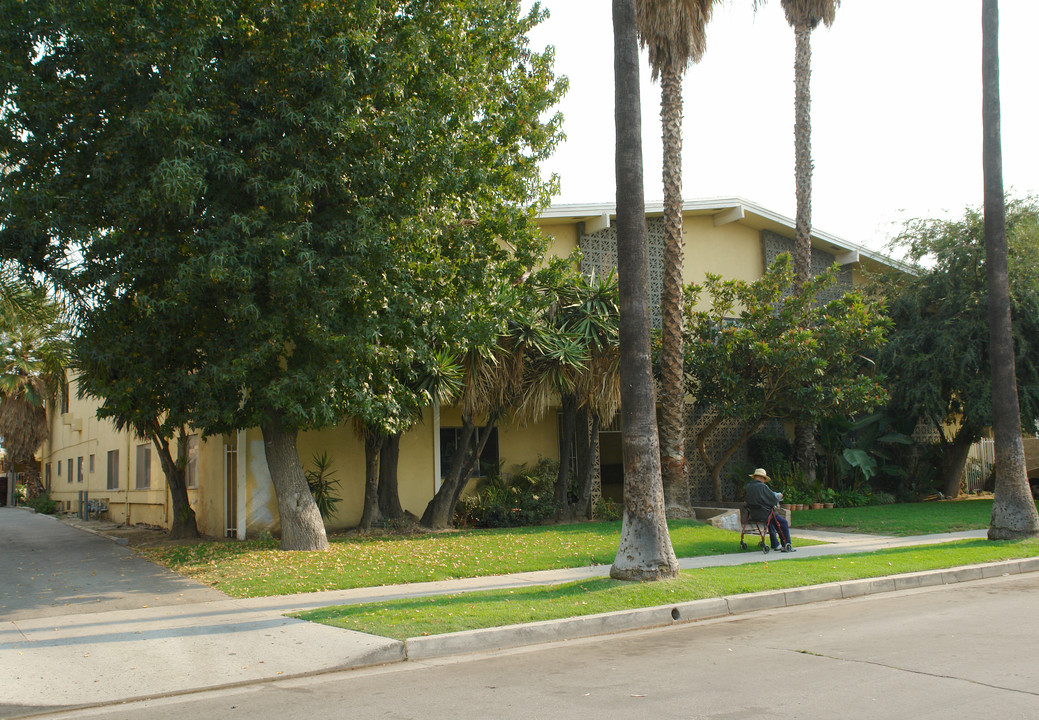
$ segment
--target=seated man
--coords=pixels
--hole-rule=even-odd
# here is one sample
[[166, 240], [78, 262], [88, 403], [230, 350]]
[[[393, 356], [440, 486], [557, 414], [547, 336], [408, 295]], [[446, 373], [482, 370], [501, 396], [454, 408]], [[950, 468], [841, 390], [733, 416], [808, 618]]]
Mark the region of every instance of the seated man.
[[[745, 497], [751, 518], [759, 522], [764, 522], [768, 519], [770, 511], [778, 506], [783, 494], [774, 492], [767, 485], [769, 479], [764, 469], [759, 468], [754, 471], [745, 489]], [[777, 512], [772, 515], [772, 521], [768, 523], [771, 549], [786, 552], [794, 552], [790, 539], [789, 524], [784, 516]], [[780, 533], [777, 539], [777, 528]]]

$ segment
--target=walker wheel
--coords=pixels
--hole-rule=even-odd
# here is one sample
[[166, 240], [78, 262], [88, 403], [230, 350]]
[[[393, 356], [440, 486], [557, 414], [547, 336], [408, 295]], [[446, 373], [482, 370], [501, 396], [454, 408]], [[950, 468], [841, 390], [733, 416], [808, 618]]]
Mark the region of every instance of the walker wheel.
[[761, 550], [764, 554], [767, 554], [770, 550], [771, 549], [769, 545], [762, 541], [759, 545], [759, 546]]
[[740, 546], [742, 550], [747, 550], [748, 547], [746, 542], [741, 540], [740, 542]]

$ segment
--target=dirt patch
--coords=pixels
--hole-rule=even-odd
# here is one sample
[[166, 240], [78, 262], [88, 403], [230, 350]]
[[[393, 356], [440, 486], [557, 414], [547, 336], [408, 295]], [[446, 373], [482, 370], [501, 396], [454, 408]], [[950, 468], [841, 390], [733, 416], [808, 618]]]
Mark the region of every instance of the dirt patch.
[[113, 540], [132, 547], [160, 547], [172, 545], [194, 544], [201, 542], [213, 542], [216, 538], [180, 539], [174, 539], [170, 538], [168, 531], [162, 528], [143, 524], [133, 525], [118, 524], [107, 520], [83, 520], [73, 514], [72, 516], [59, 516], [60, 520], [66, 524]]

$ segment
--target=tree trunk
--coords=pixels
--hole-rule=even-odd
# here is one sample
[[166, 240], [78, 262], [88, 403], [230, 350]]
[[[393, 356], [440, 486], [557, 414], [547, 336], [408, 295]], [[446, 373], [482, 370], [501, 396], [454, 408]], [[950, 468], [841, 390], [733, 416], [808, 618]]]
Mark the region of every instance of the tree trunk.
[[996, 476], [993, 508], [988, 535], [989, 539], [1014, 539], [1039, 535], [1039, 517], [1029, 486], [1022, 438], [1010, 309], [1004, 194], [1002, 174], [998, 48], [998, 6], [996, 0], [982, 0], [983, 47], [982, 54], [983, 110], [984, 219], [990, 336], [990, 355]]
[[667, 517], [687, 517], [689, 513], [689, 490], [685, 452], [685, 401], [683, 333], [684, 317], [683, 276], [684, 254], [682, 203], [682, 92], [681, 73], [669, 65], [661, 71], [661, 120], [663, 131], [664, 246], [664, 268], [662, 297], [661, 408], [660, 433], [662, 476]]
[[955, 498], [959, 496], [962, 484], [964, 471], [970, 449], [978, 434], [973, 430], [963, 426], [959, 430], [951, 443], [946, 443], [939, 466], [943, 488], [943, 495], [948, 498]]
[[170, 494], [173, 515], [169, 535], [169, 539], [187, 539], [200, 537], [195, 513], [188, 500], [186, 482], [186, 434], [182, 431], [176, 461], [172, 456], [167, 438], [161, 437], [155, 432], [151, 433], [151, 440], [157, 452]]
[[634, 0], [613, 0], [615, 60], [615, 94], [617, 221], [620, 312], [620, 359], [622, 426], [622, 445], [625, 469], [624, 512], [618, 553], [611, 569], [611, 577], [626, 580], [657, 580], [676, 576], [679, 568], [670, 540], [665, 515], [649, 339], [647, 231], [645, 218], [639, 84], [639, 59], [636, 34]]
[[358, 529], [365, 532], [370, 531], [374, 523], [380, 519], [379, 506], [380, 455], [384, 442], [385, 436], [378, 432], [366, 428], [364, 435], [365, 455], [365, 485], [362, 516], [359, 524]]
[[455, 490], [462, 483], [463, 471], [466, 464], [466, 457], [475, 429], [474, 425], [469, 418], [463, 416], [461, 435], [458, 445], [447, 474], [442, 480], [441, 486], [427, 505], [420, 521], [421, 526], [433, 529], [443, 529], [450, 526], [453, 518]]
[[580, 491], [580, 498], [578, 504], [577, 515], [591, 521], [593, 512], [591, 501], [592, 488], [594, 480], [593, 472], [598, 443], [598, 438], [600, 422], [598, 417], [583, 407], [578, 422], [578, 445], [577, 449], [578, 457], [578, 471]]
[[473, 472], [476, 467], [489, 439], [495, 428], [495, 423], [492, 419], [484, 428], [476, 428], [473, 435], [473, 447], [471, 452], [466, 454], [466, 460], [462, 467], [460, 481], [455, 486], [450, 507], [450, 519], [453, 520], [454, 510]]
[[725, 465], [742, 445], [761, 428], [763, 421], [756, 422], [752, 425], [746, 424], [740, 436], [735, 442], [725, 449], [719, 458], [715, 462], [710, 458], [706, 447], [708, 438], [721, 423], [721, 419], [716, 416], [696, 435], [696, 443], [699, 455], [711, 474], [714, 495], [714, 499], [719, 502], [724, 500], [723, 495], [721, 472]]
[[401, 433], [396, 433], [386, 438], [380, 454], [378, 491], [378, 506], [382, 516], [388, 519], [399, 519], [404, 517], [404, 511], [400, 503], [398, 485], [398, 470]]
[[794, 69], [795, 79], [795, 194], [796, 206], [794, 266], [795, 284], [799, 287], [811, 278], [812, 175], [813, 171], [811, 150], [810, 89], [811, 65], [811, 28], [807, 25], [794, 27], [796, 44]]
[[[796, 44], [795, 55], [795, 185], [796, 207], [794, 267], [795, 286], [799, 288], [811, 278], [812, 175], [813, 167], [811, 151], [810, 88], [811, 66], [811, 27], [806, 24], [794, 27]], [[810, 481], [815, 481], [817, 466], [814, 426], [797, 424], [795, 428], [795, 450], [796, 460], [801, 470]]]
[[577, 399], [574, 395], [564, 394], [562, 398], [562, 425], [560, 435], [560, 456], [554, 496], [556, 509], [556, 521], [564, 521], [569, 515], [569, 504], [568, 499], [570, 480], [570, 471], [571, 461], [574, 453], [573, 440], [575, 435], [577, 408]]
[[815, 425], [797, 423], [795, 427], [794, 454], [797, 465], [809, 481], [814, 482], [817, 474], [818, 458], [816, 448]]
[[264, 440], [265, 455], [278, 503], [281, 532], [281, 549], [289, 551], [325, 551], [329, 546], [322, 518], [311, 493], [300, 462], [296, 445], [297, 432], [293, 430], [283, 430], [275, 419], [270, 419], [261, 428]]

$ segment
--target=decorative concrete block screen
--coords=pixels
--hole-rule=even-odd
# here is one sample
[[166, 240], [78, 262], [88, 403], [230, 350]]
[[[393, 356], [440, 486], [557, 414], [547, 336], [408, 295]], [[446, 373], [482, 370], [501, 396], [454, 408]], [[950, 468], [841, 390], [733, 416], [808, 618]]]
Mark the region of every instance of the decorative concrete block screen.
[[[770, 266], [781, 253], [789, 253], [793, 255], [795, 241], [764, 229], [761, 233], [765, 267]], [[841, 296], [853, 288], [852, 271], [850, 266], [843, 266], [838, 271], [836, 282], [819, 295], [819, 300], [823, 303], [829, 302]], [[835, 255], [813, 247], [812, 252], [812, 276], [821, 274], [835, 263]]]
[[[616, 270], [618, 261], [616, 227], [612, 226], [591, 234], [581, 234], [580, 245], [582, 252], [582, 273], [599, 277]], [[660, 329], [662, 325], [660, 305], [663, 282], [664, 250], [664, 224], [661, 218], [651, 218], [647, 220], [648, 242], [649, 309], [652, 328]]]

